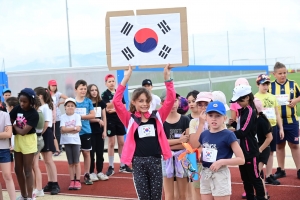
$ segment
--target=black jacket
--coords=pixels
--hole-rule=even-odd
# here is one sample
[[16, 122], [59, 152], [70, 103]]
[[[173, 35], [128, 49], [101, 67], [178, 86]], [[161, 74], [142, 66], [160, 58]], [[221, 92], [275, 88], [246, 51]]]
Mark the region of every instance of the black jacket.
[[[235, 131], [234, 132], [237, 138], [240, 139], [240, 145], [246, 159], [249, 158], [257, 157], [259, 154], [259, 149], [257, 140], [255, 136], [256, 136], [257, 130], [257, 115], [255, 110], [251, 106], [247, 106], [238, 110], [240, 118], [240, 129]], [[235, 128], [237, 127], [237, 123], [235, 122], [231, 125]]]

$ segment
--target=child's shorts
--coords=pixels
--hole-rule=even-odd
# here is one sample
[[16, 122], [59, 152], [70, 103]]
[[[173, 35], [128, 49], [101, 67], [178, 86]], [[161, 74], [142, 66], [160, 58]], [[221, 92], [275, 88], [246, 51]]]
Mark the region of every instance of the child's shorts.
[[37, 135], [34, 133], [30, 134], [27, 134], [23, 136], [18, 134], [16, 136], [15, 134], [14, 149], [15, 152], [19, 152], [23, 154], [27, 154], [36, 153], [37, 151]]
[[[163, 177], [167, 177], [166, 166], [166, 161], [162, 159], [162, 171]], [[186, 178], [188, 175], [184, 169], [183, 177]], [[173, 178], [174, 176], [174, 180], [177, 180], [175, 179], [179, 177], [176, 177], [175, 172], [174, 170]], [[174, 168], [174, 165], [173, 166]]]
[[[197, 181], [193, 181], [193, 184], [194, 188], [200, 188], [200, 175], [199, 178]], [[201, 163], [197, 163], [198, 171], [199, 174], [201, 174], [202, 168], [202, 164]]]
[[211, 171], [210, 168], [203, 168], [201, 173], [200, 186], [200, 194], [212, 194], [212, 196], [226, 196], [231, 195], [232, 191], [231, 186], [231, 175], [228, 167], [227, 166], [223, 166], [216, 172]]
[[11, 156], [10, 149], [0, 149], [0, 163], [7, 163], [11, 162]]
[[80, 151], [80, 147], [81, 149], [80, 145], [76, 144], [64, 144], [67, 158], [68, 162], [69, 165], [79, 163]]
[[267, 164], [270, 154], [271, 151], [269, 146], [265, 148], [262, 152], [262, 153], [259, 154], [258, 160], [259, 164], [261, 161], [263, 164]]
[[49, 127], [48, 127], [44, 133], [42, 135], [44, 142], [44, 146], [41, 150], [41, 152], [47, 152], [52, 151], [50, 152], [55, 152], [56, 150], [54, 143], [54, 138], [55, 140], [54, 136], [53, 129]]

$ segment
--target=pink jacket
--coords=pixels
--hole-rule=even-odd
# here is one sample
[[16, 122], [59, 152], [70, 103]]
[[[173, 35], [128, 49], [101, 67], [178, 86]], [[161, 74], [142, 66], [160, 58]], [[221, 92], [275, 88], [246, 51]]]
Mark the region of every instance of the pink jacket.
[[[141, 118], [140, 113], [133, 114], [126, 110], [122, 101], [123, 94], [125, 90], [125, 86], [119, 85], [113, 99], [113, 103], [117, 114], [121, 121], [127, 129], [127, 134], [122, 153], [121, 162], [128, 165], [131, 164], [133, 157], [135, 151], [136, 145], [134, 138], [134, 134], [138, 127], [141, 122]], [[164, 123], [172, 108], [176, 97], [175, 89], [174, 88], [173, 81], [165, 82], [167, 90], [167, 95], [163, 105], [158, 111], [153, 111], [151, 115], [153, 117], [156, 119], [157, 130], [158, 138], [162, 152], [164, 160], [166, 160], [172, 157], [171, 150], [163, 128], [163, 123]]]

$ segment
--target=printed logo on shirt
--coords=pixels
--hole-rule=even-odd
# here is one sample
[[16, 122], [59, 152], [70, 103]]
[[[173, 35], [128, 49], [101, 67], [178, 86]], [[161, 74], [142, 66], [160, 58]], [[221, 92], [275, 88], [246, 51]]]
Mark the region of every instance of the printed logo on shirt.
[[183, 130], [181, 129], [170, 129], [170, 139], [176, 139], [180, 138], [180, 137], [182, 134]]
[[294, 93], [294, 89], [292, 88], [290, 88], [290, 93], [293, 94]]
[[65, 126], [68, 127], [75, 127], [76, 123], [76, 121], [74, 120], [70, 120], [72, 121], [65, 122]]
[[155, 129], [153, 124], [148, 124], [140, 126], [139, 125], [138, 130], [139, 138], [150, 137], [155, 137]]

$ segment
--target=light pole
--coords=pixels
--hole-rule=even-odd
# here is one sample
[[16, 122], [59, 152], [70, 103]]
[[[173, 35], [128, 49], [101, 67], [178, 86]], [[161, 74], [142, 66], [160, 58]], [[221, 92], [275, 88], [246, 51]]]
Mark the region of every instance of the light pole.
[[66, 1], [66, 13], [67, 25], [68, 39], [68, 44], [69, 58], [69, 67], [72, 67], [72, 63], [71, 52], [70, 37], [69, 31], [69, 27], [68, 12], [68, 7], [67, 0]]

